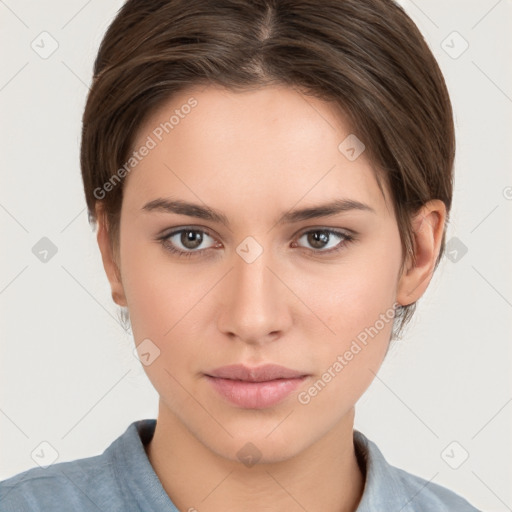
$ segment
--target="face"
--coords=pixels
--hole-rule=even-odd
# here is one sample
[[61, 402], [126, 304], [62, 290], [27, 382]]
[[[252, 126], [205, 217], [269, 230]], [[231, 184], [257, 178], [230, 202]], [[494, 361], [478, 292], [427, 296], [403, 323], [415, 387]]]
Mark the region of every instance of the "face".
[[[241, 93], [210, 87], [189, 89], [162, 106], [140, 128], [134, 147], [142, 156], [126, 178], [120, 225], [119, 304], [128, 306], [135, 343], [145, 343], [148, 365], [143, 367], [160, 397], [160, 415], [181, 425], [211, 451], [234, 460], [240, 447], [251, 441], [269, 461], [293, 456], [348, 423], [355, 403], [371, 383], [385, 356], [392, 328], [392, 315], [400, 285], [401, 243], [397, 225], [387, 190], [383, 196], [364, 151], [359, 157], [338, 147], [351, 133], [351, 128], [333, 105], [280, 86]], [[277, 385], [258, 392], [229, 388], [239, 399], [237, 404], [227, 398], [209, 376], [220, 367], [239, 363], [252, 368], [274, 362], [306, 376], [282, 385], [291, 385], [276, 403], [268, 398], [281, 392]], [[292, 213], [317, 208], [336, 201], [346, 207], [330, 215], [301, 215]], [[197, 209], [177, 210], [164, 202], [194, 203]], [[192, 216], [201, 210], [217, 212], [218, 217]]]

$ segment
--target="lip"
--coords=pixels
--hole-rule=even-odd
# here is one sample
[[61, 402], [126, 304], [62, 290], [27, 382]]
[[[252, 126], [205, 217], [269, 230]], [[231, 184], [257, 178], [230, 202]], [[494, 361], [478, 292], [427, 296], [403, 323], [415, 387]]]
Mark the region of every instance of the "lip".
[[242, 364], [232, 364], [234, 365], [223, 366], [205, 374], [212, 377], [251, 382], [262, 382], [280, 379], [289, 379], [301, 377], [307, 375], [306, 373], [291, 369], [280, 365], [272, 364], [266, 364], [255, 367], [249, 367]]
[[205, 374], [206, 378], [217, 392], [231, 403], [242, 408], [261, 409], [273, 406], [282, 401], [302, 383], [310, 375], [306, 373], [274, 364], [267, 364], [256, 367], [249, 367], [239, 364], [235, 364], [218, 368]]

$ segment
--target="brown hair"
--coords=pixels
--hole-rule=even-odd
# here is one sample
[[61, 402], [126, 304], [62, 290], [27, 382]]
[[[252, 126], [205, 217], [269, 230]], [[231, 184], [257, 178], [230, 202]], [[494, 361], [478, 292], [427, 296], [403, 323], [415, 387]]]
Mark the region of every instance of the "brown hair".
[[[455, 139], [451, 105], [446, 85], [438, 64], [417, 27], [400, 6], [388, 0], [128, 0], [118, 12], [102, 40], [94, 66], [94, 76], [84, 112], [81, 151], [81, 168], [90, 223], [96, 222], [95, 205], [99, 200], [105, 210], [113, 250], [117, 252], [124, 172], [120, 169], [128, 160], [138, 128], [151, 113], [176, 93], [193, 85], [214, 84], [237, 90], [277, 84], [293, 87], [318, 98], [335, 102], [349, 118], [353, 131], [364, 143], [380, 187], [382, 175], [390, 193], [400, 233], [404, 261], [408, 254], [414, 262], [414, 240], [411, 223], [412, 215], [430, 199], [440, 199], [446, 204], [448, 222], [452, 199]], [[415, 311], [416, 302], [397, 309], [393, 335], [399, 335]], [[444, 252], [445, 230], [435, 268]]]

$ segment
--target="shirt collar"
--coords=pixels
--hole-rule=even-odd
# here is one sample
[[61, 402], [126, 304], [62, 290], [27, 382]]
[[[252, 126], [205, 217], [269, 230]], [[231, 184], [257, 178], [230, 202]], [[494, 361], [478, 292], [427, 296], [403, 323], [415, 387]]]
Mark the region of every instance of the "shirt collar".
[[412, 502], [425, 486], [418, 483], [413, 489], [404, 482], [402, 470], [389, 464], [376, 444], [359, 431], [354, 428], [354, 445], [357, 459], [365, 477], [365, 483], [363, 493], [356, 512], [371, 512], [377, 510], [392, 510], [398, 512], [414, 512], [417, 502]]
[[[162, 486], [147, 456], [144, 447], [152, 439], [156, 425], [156, 419], [143, 419], [131, 423], [125, 433], [116, 440], [107, 450], [115, 460], [114, 464], [119, 484], [125, 493], [130, 494], [135, 502], [139, 504], [143, 510], [168, 510], [172, 512], [178, 512]], [[411, 491], [407, 489], [400, 475], [401, 470], [390, 465], [386, 460], [376, 444], [355, 428], [353, 434], [355, 452], [360, 467], [365, 479], [364, 490], [356, 512], [371, 512], [377, 510], [391, 510], [403, 512], [415, 512], [412, 504], [415, 494], [407, 498]], [[418, 486], [417, 495], [423, 487]]]

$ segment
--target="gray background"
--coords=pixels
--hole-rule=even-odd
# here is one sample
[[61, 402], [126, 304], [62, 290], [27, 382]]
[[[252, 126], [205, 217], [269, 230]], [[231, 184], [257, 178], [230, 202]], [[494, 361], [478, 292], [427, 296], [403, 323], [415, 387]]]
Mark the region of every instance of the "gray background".
[[[2, 240], [0, 286], [0, 480], [36, 465], [35, 453], [46, 447], [45, 454], [58, 453], [57, 463], [101, 453], [133, 420], [157, 416], [157, 396], [133, 353], [133, 339], [120, 325], [117, 306], [112, 302], [95, 237], [88, 224], [79, 168], [80, 120], [92, 74], [92, 65], [100, 40], [122, 2], [91, 0], [40, 2], [0, 0], [0, 46], [4, 49], [0, 77], [1, 134], [0, 169], [0, 223]], [[456, 181], [447, 252], [403, 340], [393, 343], [383, 367], [357, 406], [356, 427], [377, 443], [389, 462], [453, 490], [486, 511], [512, 511], [512, 457], [511, 314], [512, 310], [511, 247], [512, 180], [511, 167], [512, 83], [511, 0], [406, 1], [400, 2], [423, 32], [444, 73], [454, 105], [457, 134]], [[58, 251], [42, 260], [41, 238], [47, 237]], [[59, 47], [49, 56], [53, 44]]]

